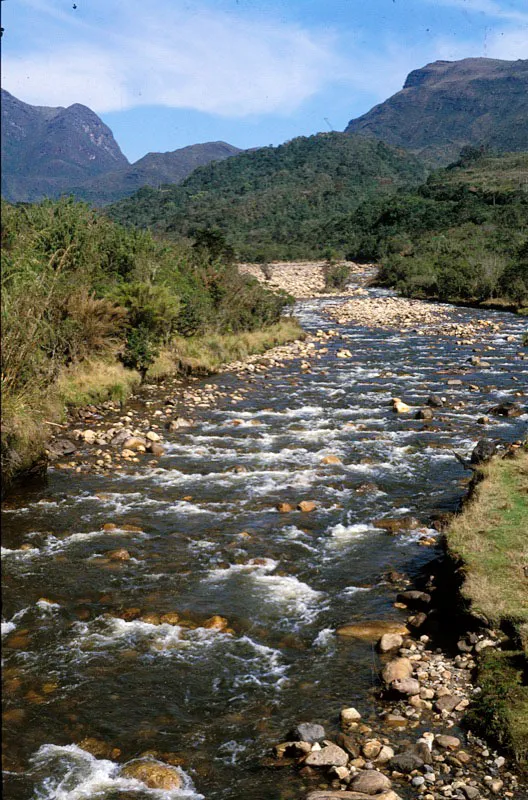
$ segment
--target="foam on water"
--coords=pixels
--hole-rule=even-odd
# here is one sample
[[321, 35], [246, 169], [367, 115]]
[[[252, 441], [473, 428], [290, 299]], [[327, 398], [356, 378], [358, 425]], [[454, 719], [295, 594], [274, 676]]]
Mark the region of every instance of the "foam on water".
[[29, 609], [29, 607], [27, 607], [14, 614], [10, 620], [2, 620], [1, 625], [1, 633], [2, 637], [10, 633], [17, 628], [18, 623], [23, 617]]
[[350, 525], [344, 525], [341, 523], [328, 528], [326, 532], [331, 538], [329, 542], [329, 546], [338, 546], [363, 537], [366, 534], [375, 533], [376, 529], [364, 523], [358, 523]]
[[260, 595], [260, 600], [264, 605], [273, 604], [279, 606], [283, 612], [289, 616], [293, 616], [305, 623], [313, 621], [322, 609], [321, 601], [323, 597], [323, 593], [315, 590], [307, 584], [292, 576], [282, 576], [259, 573], [253, 573], [250, 578], [254, 588]]
[[99, 798], [113, 797], [118, 791], [140, 792], [144, 796], [166, 800], [204, 800], [203, 795], [197, 793], [189, 776], [180, 768], [175, 768], [182, 779], [183, 785], [181, 789], [166, 790], [150, 789], [141, 781], [123, 776], [120, 765], [110, 760], [98, 759], [76, 745], [59, 746], [52, 744], [44, 744], [33, 756], [31, 760], [33, 771], [37, 773], [47, 773], [37, 784], [34, 796], [35, 800], [93, 800]]

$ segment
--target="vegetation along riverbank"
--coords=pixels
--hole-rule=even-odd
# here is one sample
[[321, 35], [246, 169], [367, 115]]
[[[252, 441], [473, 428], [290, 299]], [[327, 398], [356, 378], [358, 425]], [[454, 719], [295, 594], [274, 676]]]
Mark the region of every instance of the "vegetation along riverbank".
[[123, 401], [152, 369], [154, 377], [170, 372], [217, 368], [222, 361], [231, 361], [299, 337], [302, 332], [293, 320], [280, 320], [281, 313], [292, 300], [283, 292], [272, 292], [252, 278], [240, 274], [233, 262], [233, 253], [220, 236], [207, 232], [196, 234], [195, 239], [169, 243], [156, 241], [148, 232], [126, 230], [93, 211], [86, 205], [66, 200], [35, 205], [2, 205], [2, 237], [3, 259], [2, 309], [3, 346], [2, 357], [2, 452], [3, 478], [7, 483], [17, 475], [42, 466], [49, 429], [61, 422], [66, 408], [96, 402]]
[[507, 748], [521, 764], [528, 758], [528, 689], [525, 678], [528, 668], [528, 602], [526, 592], [528, 565], [528, 549], [526, 538], [528, 527], [528, 448], [524, 447], [511, 458], [496, 458], [480, 468], [472, 496], [461, 514], [454, 518], [446, 533], [448, 553], [458, 565], [461, 582], [461, 593], [470, 613], [487, 626], [501, 632], [504, 642], [501, 648], [483, 648], [479, 653], [477, 678], [481, 691], [470, 714], [470, 722], [474, 729], [494, 738], [503, 748]]

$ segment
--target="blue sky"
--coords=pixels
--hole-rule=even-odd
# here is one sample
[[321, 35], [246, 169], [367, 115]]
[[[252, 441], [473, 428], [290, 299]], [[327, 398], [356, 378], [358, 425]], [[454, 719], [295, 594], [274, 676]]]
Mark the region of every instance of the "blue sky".
[[92, 107], [111, 128], [124, 153], [132, 162], [150, 151], [167, 151], [198, 142], [224, 140], [241, 147], [277, 144], [299, 135], [307, 135], [331, 128], [341, 131], [349, 121], [400, 89], [408, 72], [434, 60], [482, 56], [507, 59], [528, 58], [528, 0], [4, 0], [3, 5], [3, 87], [22, 100], [35, 105], [66, 106], [76, 102]]

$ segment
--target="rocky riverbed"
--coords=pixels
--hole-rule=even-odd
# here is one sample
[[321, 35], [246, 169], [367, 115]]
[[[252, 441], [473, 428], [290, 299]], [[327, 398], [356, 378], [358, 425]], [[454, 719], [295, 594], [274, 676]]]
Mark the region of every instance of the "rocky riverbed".
[[[251, 275], [272, 289], [285, 291], [297, 299], [320, 297], [326, 297], [324, 273], [326, 261], [300, 261], [296, 262], [273, 262], [266, 265], [243, 263], [238, 266], [241, 273]], [[345, 264], [349, 270], [352, 284], [346, 290], [337, 292], [341, 296], [366, 292], [363, 286], [354, 285], [358, 277], [362, 283], [373, 278], [377, 271], [376, 265], [362, 265], [351, 262], [337, 262], [341, 264]]]
[[[112, 404], [88, 408], [56, 434], [47, 483], [14, 494], [6, 506], [3, 531], [5, 728], [4, 747], [7, 789], [12, 800], [55, 799], [61, 791], [120, 800], [206, 796], [208, 800], [248, 797], [258, 800], [340, 797], [427, 798], [526, 797], [526, 787], [512, 764], [466, 732], [461, 721], [476, 692], [471, 673], [479, 649], [500, 643], [493, 631], [473, 631], [445, 646], [442, 591], [434, 566], [442, 553], [440, 531], [445, 514], [455, 509], [468, 483], [468, 471], [453, 457], [452, 449], [467, 457], [480, 437], [515, 443], [528, 422], [520, 321], [512, 315], [451, 308], [450, 320], [464, 326], [486, 321], [475, 344], [456, 337], [332, 320], [328, 315], [337, 298], [306, 300], [295, 308], [308, 332], [306, 340], [236, 365], [214, 378], [193, 378], [144, 387], [125, 409]], [[350, 291], [367, 291], [374, 300], [388, 295], [355, 283]]]

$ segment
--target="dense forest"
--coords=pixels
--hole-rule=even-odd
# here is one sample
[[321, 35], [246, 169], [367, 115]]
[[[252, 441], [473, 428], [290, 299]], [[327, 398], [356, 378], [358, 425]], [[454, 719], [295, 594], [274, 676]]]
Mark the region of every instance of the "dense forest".
[[528, 154], [492, 155], [479, 149], [467, 148], [455, 164], [432, 174], [417, 191], [403, 192], [393, 198], [362, 205], [355, 214], [328, 224], [323, 232], [336, 248], [344, 250], [349, 258], [381, 262], [380, 281], [408, 295], [437, 298], [441, 300], [480, 302], [498, 300], [519, 307], [528, 305]]
[[261, 148], [218, 163], [212, 163], [196, 170], [180, 186], [168, 185], [158, 190], [147, 187], [106, 210], [112, 218], [122, 223], [145, 227], [176, 237], [191, 235], [196, 229], [216, 227], [226, 233], [239, 258], [253, 260], [302, 257], [313, 254], [324, 254], [328, 246], [320, 237], [320, 221], [350, 213], [366, 200], [391, 194], [404, 185], [417, 185], [425, 179], [425, 167], [412, 155], [376, 140], [336, 133], [297, 138], [278, 147]]
[[466, 147], [457, 162], [424, 178], [424, 168], [400, 151], [370, 139], [331, 134], [295, 140], [279, 148], [267, 148], [197, 170], [182, 186], [155, 190], [147, 188], [111, 208], [110, 214], [124, 223], [150, 227], [176, 237], [202, 227], [222, 230], [241, 260], [264, 262], [275, 259], [319, 257], [381, 262], [381, 280], [407, 294], [445, 299], [478, 301], [500, 298], [513, 305], [527, 305], [528, 154], [495, 155], [482, 148]]

